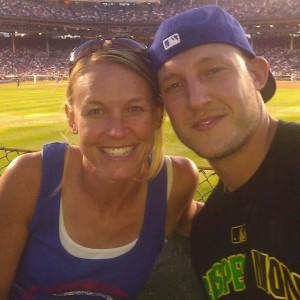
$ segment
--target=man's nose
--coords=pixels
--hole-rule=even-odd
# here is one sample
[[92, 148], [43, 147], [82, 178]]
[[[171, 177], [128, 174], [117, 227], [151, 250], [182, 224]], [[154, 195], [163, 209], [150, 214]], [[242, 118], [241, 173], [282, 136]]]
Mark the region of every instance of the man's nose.
[[186, 98], [188, 108], [193, 109], [198, 109], [200, 108], [211, 101], [211, 96], [209, 88], [206, 83], [205, 85], [200, 79], [192, 79], [194, 80], [190, 80], [187, 84], [187, 100]]

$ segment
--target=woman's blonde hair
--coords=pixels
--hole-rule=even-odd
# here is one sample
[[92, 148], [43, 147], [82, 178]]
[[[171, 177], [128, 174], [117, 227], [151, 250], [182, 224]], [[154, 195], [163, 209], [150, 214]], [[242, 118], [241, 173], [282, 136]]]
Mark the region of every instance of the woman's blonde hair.
[[[79, 60], [74, 66], [69, 77], [66, 93], [66, 99], [68, 107], [72, 108], [73, 104], [74, 86], [80, 76], [84, 74], [88, 71], [89, 67], [96, 63], [100, 63], [104, 61], [108, 61], [126, 66], [144, 79], [150, 86], [152, 93], [152, 98], [154, 102], [155, 109], [160, 110], [162, 118], [161, 123], [163, 120], [164, 114], [164, 110], [161, 99], [159, 95], [159, 91], [157, 82], [153, 77], [149, 57], [125, 48], [123, 47], [118, 47], [112, 46], [110, 47], [106, 47]], [[146, 180], [150, 180], [157, 175], [161, 168], [162, 167], [164, 154], [163, 149], [163, 138], [162, 125], [155, 132], [153, 149], [150, 158], [149, 166], [147, 171]]]

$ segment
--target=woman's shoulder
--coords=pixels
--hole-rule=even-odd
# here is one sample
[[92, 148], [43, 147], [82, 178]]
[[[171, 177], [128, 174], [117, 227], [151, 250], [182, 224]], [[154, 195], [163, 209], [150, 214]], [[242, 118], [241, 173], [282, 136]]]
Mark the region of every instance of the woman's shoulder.
[[181, 181], [185, 182], [189, 182], [193, 185], [196, 181], [198, 184], [199, 173], [198, 169], [195, 163], [190, 159], [186, 157], [180, 156], [170, 156], [173, 168], [173, 176], [175, 181], [177, 178]]
[[185, 157], [179, 156], [170, 156], [171, 162], [172, 162], [173, 176], [170, 198], [172, 201], [172, 199], [176, 202], [181, 203], [184, 205], [192, 200], [194, 194], [198, 186], [199, 180], [199, 174], [198, 169], [195, 163], [190, 159]]
[[177, 156], [170, 156], [173, 167], [173, 181], [170, 195], [168, 203], [168, 218], [166, 234], [167, 237], [176, 229], [178, 233], [188, 236], [190, 229], [191, 221], [195, 213], [196, 209], [196, 204], [193, 200], [193, 197], [198, 186], [199, 181], [199, 174], [198, 169], [194, 162], [188, 158]]
[[41, 174], [42, 162], [42, 154], [39, 150], [39, 152], [35, 152], [27, 153], [20, 155], [14, 159], [13, 160], [9, 165], [2, 176], [5, 178], [7, 176], [13, 176], [15, 180], [21, 179], [25, 181], [32, 180], [32, 178], [36, 177]]
[[1, 204], [8, 209], [10, 207], [12, 211], [18, 211], [20, 215], [23, 214], [26, 219], [32, 214], [38, 194], [41, 181], [42, 163], [42, 156], [41, 152], [34, 152], [32, 153], [23, 154], [14, 159], [0, 178], [0, 192]]

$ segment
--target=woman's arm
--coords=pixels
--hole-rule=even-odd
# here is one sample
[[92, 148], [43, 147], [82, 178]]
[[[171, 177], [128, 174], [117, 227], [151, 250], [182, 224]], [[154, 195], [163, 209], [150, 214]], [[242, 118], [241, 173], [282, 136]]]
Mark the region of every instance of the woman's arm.
[[173, 156], [171, 158], [173, 165], [173, 183], [169, 201], [168, 204], [168, 218], [166, 235], [171, 234], [175, 230], [180, 234], [185, 236], [189, 236], [192, 220], [196, 212], [203, 208], [203, 203], [197, 202], [193, 200], [194, 195], [197, 189], [199, 182], [199, 174], [198, 169], [194, 162], [187, 158], [183, 157], [177, 157]]
[[11, 286], [13, 282], [21, 255], [27, 240], [28, 232], [28, 225], [31, 219], [34, 209], [39, 190], [41, 174], [41, 153], [31, 153], [22, 155], [13, 161], [0, 178], [0, 299], [8, 299]]

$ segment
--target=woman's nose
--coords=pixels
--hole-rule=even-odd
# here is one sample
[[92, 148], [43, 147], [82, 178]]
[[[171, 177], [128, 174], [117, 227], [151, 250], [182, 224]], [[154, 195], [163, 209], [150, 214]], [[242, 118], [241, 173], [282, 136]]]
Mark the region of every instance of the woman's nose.
[[110, 117], [107, 121], [106, 130], [106, 134], [114, 138], [120, 138], [127, 134], [128, 132], [128, 128], [126, 125], [126, 120], [125, 120], [120, 116], [112, 116], [114, 117]]

